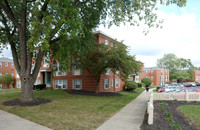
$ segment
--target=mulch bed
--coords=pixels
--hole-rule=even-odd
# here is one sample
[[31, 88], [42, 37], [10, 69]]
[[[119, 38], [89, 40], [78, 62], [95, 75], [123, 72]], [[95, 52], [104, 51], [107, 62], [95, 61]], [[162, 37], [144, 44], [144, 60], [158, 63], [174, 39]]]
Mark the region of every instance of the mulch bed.
[[64, 90], [69, 94], [74, 95], [78, 95], [93, 96], [105, 96], [114, 97], [118, 97], [123, 96], [123, 95], [117, 92], [101, 92], [97, 93], [92, 91], [76, 90]]
[[[200, 102], [195, 103], [195, 102], [177, 101], [154, 101], [154, 121], [152, 125], [148, 125], [148, 119], [147, 114], [146, 112], [145, 117], [142, 125], [141, 126], [141, 130], [174, 130], [176, 129], [172, 127], [173, 125], [178, 124], [181, 126], [181, 130], [200, 130], [200, 127], [196, 126], [187, 120], [181, 112], [179, 112], [177, 108], [180, 106], [185, 105], [200, 105]], [[173, 122], [168, 122], [164, 119], [167, 118], [165, 114], [167, 113], [171, 113], [172, 115], [172, 117], [171, 118], [175, 121]], [[161, 109], [160, 104], [164, 102], [165, 102], [164, 108], [162, 108]], [[162, 111], [165, 110], [164, 109], [168, 111], [166, 112]]]
[[19, 99], [16, 99], [3, 102], [2, 105], [7, 106], [21, 106], [25, 107], [26, 106], [36, 106], [41, 104], [45, 104], [51, 102], [51, 100], [47, 99], [40, 98], [36, 98], [35, 100], [34, 98], [34, 101], [27, 102], [23, 102]]

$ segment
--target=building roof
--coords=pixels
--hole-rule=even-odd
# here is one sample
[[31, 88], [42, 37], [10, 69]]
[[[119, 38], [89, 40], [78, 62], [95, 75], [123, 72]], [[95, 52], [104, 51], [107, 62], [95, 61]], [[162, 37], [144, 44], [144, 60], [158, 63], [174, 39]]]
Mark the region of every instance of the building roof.
[[167, 70], [169, 69], [165, 69], [158, 67], [147, 67], [143, 69], [146, 70]]
[[93, 34], [99, 34], [104, 36], [108, 38], [113, 41], [118, 42], [117, 39], [112, 37], [113, 36], [110, 36], [107, 34], [99, 30], [99, 31], [94, 32]]
[[200, 72], [200, 70], [194, 70], [194, 72]]
[[4, 57], [0, 57], [0, 62], [13, 62], [13, 59], [8, 58]]

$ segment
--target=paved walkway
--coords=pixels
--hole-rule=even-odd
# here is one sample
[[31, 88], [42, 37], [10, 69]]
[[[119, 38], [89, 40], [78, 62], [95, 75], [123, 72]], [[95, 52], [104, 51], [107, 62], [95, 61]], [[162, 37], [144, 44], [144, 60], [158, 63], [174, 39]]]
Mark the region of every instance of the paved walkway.
[[15, 115], [5, 112], [1, 110], [0, 111], [0, 130], [52, 130], [48, 128], [37, 124], [33, 122], [29, 121]]
[[[144, 91], [144, 92], [137, 97], [137, 98], [127, 105], [122, 109], [103, 124], [98, 128], [96, 129], [99, 130], [140, 130], [140, 127], [143, 121], [147, 106], [147, 102], [149, 98], [150, 92], [148, 92]], [[150, 91], [152, 91], [151, 89]]]

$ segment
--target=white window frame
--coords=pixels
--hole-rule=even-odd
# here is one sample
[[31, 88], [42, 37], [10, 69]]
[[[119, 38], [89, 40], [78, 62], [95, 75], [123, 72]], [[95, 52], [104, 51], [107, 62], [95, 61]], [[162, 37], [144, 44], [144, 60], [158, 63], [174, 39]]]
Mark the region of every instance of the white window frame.
[[105, 76], [106, 75], [110, 75], [111, 71], [108, 67], [106, 70]]
[[[73, 89], [77, 90], [81, 90], [82, 88], [82, 80], [78, 79], [76, 80], [72, 80], [73, 84]], [[77, 88], [76, 86], [79, 85], [81, 86]], [[78, 85], [78, 83], [79, 83], [79, 84]]]
[[115, 79], [115, 88], [120, 88], [120, 79]]
[[107, 45], [109, 45], [109, 41], [107, 40], [105, 40], [105, 45], [109, 46]]
[[8, 62], [5, 62], [5, 67], [8, 67]]
[[76, 65], [72, 67], [72, 75], [74, 76], [78, 76], [82, 75], [82, 69], [77, 65]]
[[21, 81], [16, 81], [16, 88], [21, 88]]
[[153, 74], [153, 70], [151, 70], [151, 74]]
[[153, 79], [153, 76], [151, 76], [151, 79]]
[[55, 76], [67, 76], [67, 72], [56, 71], [55, 74]]
[[110, 89], [110, 80], [108, 79], [104, 79], [104, 89]]
[[67, 89], [68, 87], [68, 81], [66, 80], [54, 80], [54, 88], [57, 89]]

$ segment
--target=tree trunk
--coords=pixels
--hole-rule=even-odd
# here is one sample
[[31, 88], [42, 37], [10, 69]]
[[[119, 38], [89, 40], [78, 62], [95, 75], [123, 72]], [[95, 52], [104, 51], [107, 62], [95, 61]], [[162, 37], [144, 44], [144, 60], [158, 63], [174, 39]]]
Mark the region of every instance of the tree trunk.
[[[34, 100], [33, 91], [33, 87], [34, 83], [33, 79], [28, 79], [30, 80], [21, 80], [21, 87], [22, 87], [20, 100], [24, 102], [29, 102]], [[22, 79], [24, 79], [23, 77]]]
[[100, 78], [97, 78], [97, 84], [96, 89], [96, 93], [99, 93], [99, 89], [100, 79], [102, 77], [98, 77]]

